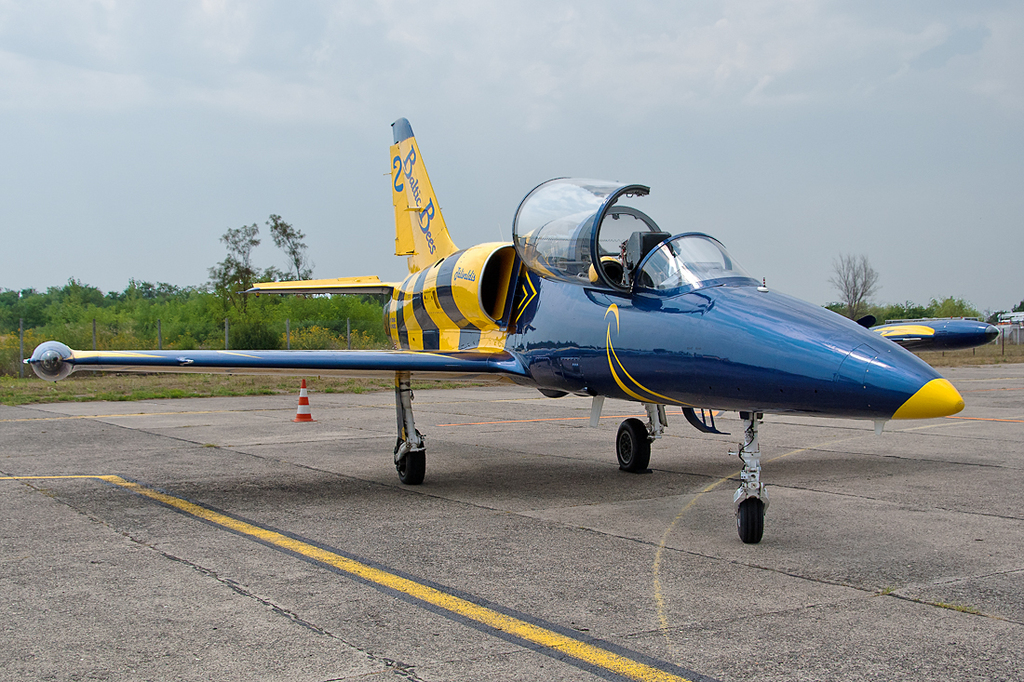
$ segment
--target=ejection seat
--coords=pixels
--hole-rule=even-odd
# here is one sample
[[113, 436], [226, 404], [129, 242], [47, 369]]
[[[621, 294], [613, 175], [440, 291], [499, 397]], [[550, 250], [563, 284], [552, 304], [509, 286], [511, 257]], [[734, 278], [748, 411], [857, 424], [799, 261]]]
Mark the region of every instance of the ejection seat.
[[623, 245], [623, 260], [622, 286], [632, 289], [634, 274], [637, 268], [646, 256], [650, 252], [665, 240], [671, 237], [670, 233], [657, 231], [634, 231]]

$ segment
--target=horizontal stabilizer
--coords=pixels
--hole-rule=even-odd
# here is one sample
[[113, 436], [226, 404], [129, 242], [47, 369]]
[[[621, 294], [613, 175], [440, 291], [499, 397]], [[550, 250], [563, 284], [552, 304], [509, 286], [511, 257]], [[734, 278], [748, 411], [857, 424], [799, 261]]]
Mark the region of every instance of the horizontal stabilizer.
[[390, 295], [399, 284], [383, 282], [376, 276], [362, 276], [325, 279], [258, 283], [244, 293], [303, 294], [385, 294]]
[[393, 378], [396, 371], [412, 372], [421, 378], [452, 380], [494, 380], [509, 376], [527, 376], [526, 370], [518, 359], [504, 351], [417, 352], [398, 350], [288, 350], [282, 351], [254, 350], [174, 350], [88, 351], [72, 350], [63, 344], [51, 341], [39, 345], [27, 361], [41, 378], [53, 381], [64, 378], [76, 370], [246, 374], [309, 375], [342, 376], [356, 378]]

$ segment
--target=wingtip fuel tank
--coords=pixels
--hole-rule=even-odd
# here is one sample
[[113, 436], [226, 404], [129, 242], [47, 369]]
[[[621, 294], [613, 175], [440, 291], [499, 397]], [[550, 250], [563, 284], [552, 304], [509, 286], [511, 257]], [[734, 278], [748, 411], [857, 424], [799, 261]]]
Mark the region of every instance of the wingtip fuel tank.
[[65, 344], [55, 341], [48, 341], [37, 346], [31, 357], [25, 360], [25, 364], [29, 364], [37, 376], [42, 379], [53, 382], [62, 380], [72, 373], [74, 366], [70, 361], [73, 356], [73, 351]]

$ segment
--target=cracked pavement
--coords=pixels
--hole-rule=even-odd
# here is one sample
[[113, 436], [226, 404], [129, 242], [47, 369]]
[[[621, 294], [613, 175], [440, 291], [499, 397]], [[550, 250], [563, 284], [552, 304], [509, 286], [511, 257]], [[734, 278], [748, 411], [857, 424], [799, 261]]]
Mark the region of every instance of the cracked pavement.
[[[1015, 680], [1024, 649], [1024, 479], [1024, 365], [956, 368], [945, 372], [968, 401], [958, 418], [889, 424], [879, 437], [870, 423], [767, 415], [761, 430], [763, 475], [772, 495], [761, 545], [745, 546], [736, 537], [731, 502], [738, 462], [726, 454], [740, 436], [737, 415], [721, 415], [718, 426], [732, 436], [702, 436], [671, 410], [668, 433], [652, 447], [651, 474], [631, 475], [617, 471], [612, 440], [621, 416], [640, 412], [632, 404], [607, 401], [600, 429], [587, 428], [590, 402], [581, 398], [547, 399], [517, 386], [418, 391], [413, 408], [428, 445], [426, 482], [415, 489], [399, 485], [392, 463], [394, 412], [393, 394], [321, 395], [310, 380], [313, 424], [294, 424], [295, 397], [282, 396], [0, 407], [0, 473], [5, 476], [117, 475], [221, 512], [343, 551], [402, 576], [505, 608], [530, 619], [720, 680], [916, 679]], [[95, 479], [0, 480], [0, 679], [196, 679], [335, 680], [622, 679], [532, 648]]]

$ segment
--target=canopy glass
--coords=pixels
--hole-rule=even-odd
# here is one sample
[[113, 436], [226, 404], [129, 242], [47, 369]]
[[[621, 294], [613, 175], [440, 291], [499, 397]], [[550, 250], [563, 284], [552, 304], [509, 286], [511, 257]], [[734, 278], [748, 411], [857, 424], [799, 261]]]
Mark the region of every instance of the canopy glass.
[[[520, 204], [514, 223], [513, 238], [518, 253], [528, 268], [546, 277], [580, 283], [599, 283], [616, 288], [623, 288], [620, 258], [625, 242], [634, 231], [659, 232], [658, 227], [649, 217], [632, 207], [614, 205], [622, 196], [645, 196], [649, 190], [643, 186], [580, 178], [562, 178], [546, 182], [534, 189]], [[597, 261], [599, 268], [591, 267]]]
[[676, 293], [723, 284], [757, 284], [757, 280], [751, 277], [728, 253], [722, 244], [708, 235], [697, 233], [687, 233], [671, 238], [652, 251], [640, 265], [636, 288]]

